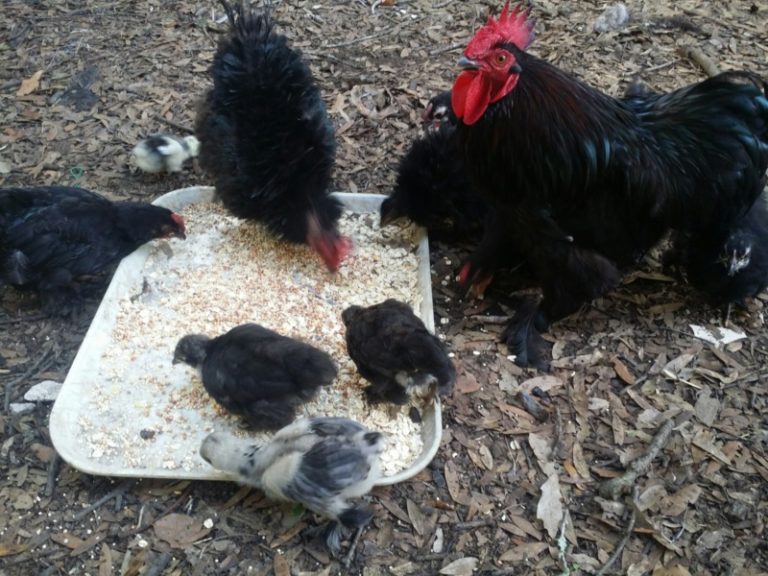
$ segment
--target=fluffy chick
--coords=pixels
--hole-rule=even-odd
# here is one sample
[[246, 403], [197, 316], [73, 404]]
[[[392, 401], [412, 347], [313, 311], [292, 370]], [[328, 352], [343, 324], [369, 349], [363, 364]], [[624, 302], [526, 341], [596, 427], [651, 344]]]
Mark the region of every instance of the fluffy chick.
[[197, 156], [200, 148], [198, 139], [194, 136], [188, 136], [181, 138], [172, 135], [158, 134], [144, 139], [135, 146], [132, 151], [132, 156], [135, 163], [142, 171], [150, 173], [171, 172], [177, 172], [181, 171], [183, 164], [186, 160]]
[[445, 123], [438, 128], [429, 131], [422, 137], [416, 140], [399, 163], [395, 187], [391, 195], [383, 201], [380, 210], [381, 226], [385, 226], [403, 217], [407, 218], [428, 229], [431, 239], [449, 240], [480, 237], [488, 208], [486, 202], [471, 190], [464, 167], [463, 160], [457, 146], [455, 126]]
[[365, 507], [353, 504], [349, 500], [366, 495], [381, 476], [379, 457], [383, 449], [382, 433], [370, 431], [357, 422], [343, 418], [322, 417], [318, 418], [303, 418], [278, 431], [268, 443], [261, 445], [248, 440], [219, 433], [210, 434], [204, 439], [200, 451], [201, 456], [214, 467], [234, 475], [242, 482], [262, 489], [270, 499], [299, 502], [310, 510], [334, 521], [327, 534], [326, 542], [330, 551], [338, 555], [343, 528], [362, 529], [370, 520], [373, 514]]
[[447, 90], [431, 98], [428, 103], [422, 115], [422, 124], [426, 132], [438, 129], [446, 125], [455, 127], [457, 123], [457, 118], [452, 108], [451, 99], [451, 91]]
[[320, 386], [330, 385], [336, 377], [337, 369], [329, 355], [313, 346], [284, 336], [256, 324], [243, 324], [216, 338], [193, 334], [185, 336], [179, 340], [174, 353], [173, 363], [183, 362], [201, 369], [203, 385], [212, 397], [231, 412], [243, 416], [254, 430], [276, 430], [294, 421], [297, 406], [313, 398]]
[[346, 340], [348, 352], [359, 372], [371, 384], [364, 390], [369, 402], [375, 403], [383, 400], [398, 404], [406, 403], [409, 395], [427, 400], [432, 398], [436, 391], [442, 395], [451, 394], [456, 378], [455, 368], [439, 339], [428, 331], [423, 322], [416, 316], [408, 305], [393, 299], [389, 299], [381, 303], [369, 307], [351, 306], [342, 312], [342, 319], [346, 327]]
[[768, 284], [768, 196], [764, 193], [755, 203], [749, 211], [728, 230], [713, 230], [693, 235], [678, 234], [674, 237], [672, 252], [679, 261], [689, 282], [695, 287], [708, 295], [716, 305], [726, 305], [726, 324], [729, 319], [732, 304], [743, 306], [745, 299], [757, 296]]

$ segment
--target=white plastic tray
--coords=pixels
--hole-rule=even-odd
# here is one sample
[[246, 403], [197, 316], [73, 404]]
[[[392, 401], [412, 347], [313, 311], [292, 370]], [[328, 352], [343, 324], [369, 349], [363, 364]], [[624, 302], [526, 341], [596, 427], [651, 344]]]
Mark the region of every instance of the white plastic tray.
[[[97, 365], [111, 340], [121, 299], [127, 295], [136, 293], [142, 282], [144, 265], [153, 248], [150, 243], [140, 248], [123, 260], [117, 269], [85, 337], [52, 410], [50, 418], [50, 434], [57, 452], [71, 465], [89, 474], [131, 477], [213, 480], [230, 479], [228, 475], [205, 465], [194, 470], [119, 466], [91, 456], [83, 437], [84, 432], [79, 422], [85, 411], [93, 408], [84, 400], [93, 395], [93, 366]], [[437, 452], [441, 436], [441, 413], [439, 399], [423, 410], [421, 432], [424, 447], [422, 452], [409, 467], [396, 474], [384, 477], [377, 484], [382, 485], [394, 484], [410, 478], [425, 468]], [[430, 330], [434, 332], [434, 323], [427, 235], [422, 232], [417, 250], [418, 266], [418, 286], [422, 293], [421, 309], [416, 311]], [[212, 201], [215, 189], [209, 187], [194, 187], [169, 192], [154, 202], [177, 212], [192, 203]], [[356, 212], [377, 212], [384, 195], [337, 193], [347, 209]], [[199, 442], [179, 446], [177, 450], [190, 451], [197, 457]], [[143, 418], [138, 410], [135, 418]], [[124, 410], [132, 410], [131, 406], [125, 405]], [[178, 453], [167, 456], [179, 457]]]

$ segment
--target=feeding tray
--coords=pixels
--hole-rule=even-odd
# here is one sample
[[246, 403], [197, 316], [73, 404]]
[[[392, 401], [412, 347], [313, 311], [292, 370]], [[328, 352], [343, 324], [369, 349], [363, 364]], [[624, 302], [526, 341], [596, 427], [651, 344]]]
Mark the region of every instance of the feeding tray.
[[[321, 388], [315, 400], [299, 408], [296, 416], [341, 415], [352, 417], [389, 438], [382, 459], [386, 475], [377, 484], [384, 485], [404, 481], [424, 469], [437, 452], [441, 435], [440, 400], [419, 408], [421, 423], [413, 423], [407, 406], [397, 410], [388, 405], [368, 406], [361, 392], [365, 385], [345, 351], [340, 313], [348, 304], [370, 305], [391, 297], [411, 302], [417, 315], [434, 331], [428, 244], [424, 229], [390, 227], [378, 230], [378, 211], [384, 195], [336, 193], [346, 211], [340, 222], [341, 231], [352, 235], [356, 246], [337, 274], [331, 275], [308, 248], [276, 241], [258, 225], [229, 216], [215, 200], [213, 187], [193, 187], [170, 192], [154, 202], [182, 214], [187, 221], [187, 241], [155, 241], [139, 248], [120, 263], [91, 324], [50, 414], [50, 434], [56, 450], [71, 465], [90, 474], [131, 477], [215, 480], [232, 478], [208, 465], [197, 453], [204, 436], [215, 430], [258, 439], [269, 437], [243, 428], [240, 418], [228, 414], [205, 393], [197, 370], [183, 364], [171, 365], [177, 339], [188, 333], [220, 334], [240, 323], [255, 322], [328, 351], [339, 367], [339, 375], [332, 386]], [[414, 440], [409, 449], [399, 434]]]

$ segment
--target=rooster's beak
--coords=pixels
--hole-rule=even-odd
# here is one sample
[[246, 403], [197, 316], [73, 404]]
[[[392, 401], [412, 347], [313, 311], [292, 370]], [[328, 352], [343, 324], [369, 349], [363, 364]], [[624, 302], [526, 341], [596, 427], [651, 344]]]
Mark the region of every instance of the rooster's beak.
[[470, 59], [465, 56], [462, 56], [457, 63], [458, 66], [466, 70], [475, 70], [479, 69], [479, 64], [476, 62]]

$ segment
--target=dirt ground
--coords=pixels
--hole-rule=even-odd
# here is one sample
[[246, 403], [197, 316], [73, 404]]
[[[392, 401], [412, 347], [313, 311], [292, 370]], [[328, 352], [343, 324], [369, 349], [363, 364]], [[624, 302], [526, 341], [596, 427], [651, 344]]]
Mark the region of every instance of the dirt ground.
[[[513, 274], [499, 280], [482, 301], [462, 301], [453, 281], [454, 270], [471, 247], [435, 245], [432, 254], [436, 320], [461, 370], [456, 392], [444, 404], [445, 428], [440, 451], [429, 467], [410, 482], [373, 492], [375, 517], [347, 571], [303, 531], [318, 519], [265, 501], [260, 493], [229, 483], [149, 481], [88, 476], [60, 461], [53, 451], [47, 429], [49, 403], [18, 417], [7, 410], [34, 382], [64, 379], [98, 303], [95, 299], [76, 322], [42, 317], [36, 299], [8, 290], [0, 294], [0, 377], [6, 399], [0, 455], [0, 575], [323, 575], [341, 573], [376, 575], [555, 575], [607, 573], [656, 576], [768, 574], [768, 375], [764, 296], [733, 319], [748, 337], [719, 349], [693, 336], [691, 325], [720, 326], [720, 313], [662, 272], [657, 252], [616, 291], [552, 328], [553, 371], [546, 375], [516, 367], [496, 340], [520, 293]], [[209, 183], [196, 165], [171, 177], [147, 177], [129, 166], [129, 149], [142, 137], [161, 130], [182, 133], [193, 125], [196, 101], [209, 84], [207, 70], [223, 27], [219, 5], [204, 0], [3, 0], [0, 22], [0, 185], [77, 184], [117, 198], [149, 199], [176, 188]], [[391, 188], [398, 159], [420, 132], [419, 117], [427, 98], [451, 85], [457, 57], [474, 29], [501, 3], [440, 0], [275, 1], [278, 25], [311, 61], [336, 127], [339, 147], [335, 176], [337, 190], [387, 194]], [[598, 34], [592, 29], [606, 2], [536, 0], [538, 38], [530, 50], [617, 96], [634, 76], [659, 89], [670, 89], [707, 77], [687, 47], [694, 47], [721, 69], [746, 68], [768, 76], [768, 2], [735, 0], [630, 1], [631, 20], [620, 30]], [[637, 457], [643, 465], [625, 474]]]

